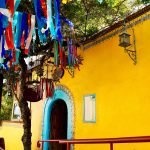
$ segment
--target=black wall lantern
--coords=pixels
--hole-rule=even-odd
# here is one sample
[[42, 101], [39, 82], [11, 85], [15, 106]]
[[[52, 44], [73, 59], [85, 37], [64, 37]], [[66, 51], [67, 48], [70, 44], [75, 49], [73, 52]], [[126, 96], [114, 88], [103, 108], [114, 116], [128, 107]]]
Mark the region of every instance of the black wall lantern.
[[126, 32], [123, 32], [123, 33], [119, 35], [119, 46], [126, 48], [127, 47], [131, 45], [130, 41], [130, 37], [131, 35]]
[[[136, 44], [134, 30], [132, 27], [133, 37], [133, 42], [131, 45], [130, 38], [131, 35], [127, 33], [126, 28], [126, 26], [124, 22], [124, 26], [123, 30], [124, 30], [119, 36], [119, 46], [123, 47], [125, 51], [134, 62], [135, 65], [137, 63], [136, 50]], [[133, 50], [129, 50], [132, 48], [133, 46]]]

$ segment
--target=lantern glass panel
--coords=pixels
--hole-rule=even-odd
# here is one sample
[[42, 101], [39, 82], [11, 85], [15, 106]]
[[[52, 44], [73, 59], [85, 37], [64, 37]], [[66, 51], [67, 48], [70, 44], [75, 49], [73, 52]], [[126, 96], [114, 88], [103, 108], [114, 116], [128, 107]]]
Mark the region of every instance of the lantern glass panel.
[[124, 32], [124, 34], [123, 32], [120, 36], [119, 34], [119, 43], [120, 41], [119, 46], [123, 47], [127, 47], [131, 45], [130, 42], [130, 35]]

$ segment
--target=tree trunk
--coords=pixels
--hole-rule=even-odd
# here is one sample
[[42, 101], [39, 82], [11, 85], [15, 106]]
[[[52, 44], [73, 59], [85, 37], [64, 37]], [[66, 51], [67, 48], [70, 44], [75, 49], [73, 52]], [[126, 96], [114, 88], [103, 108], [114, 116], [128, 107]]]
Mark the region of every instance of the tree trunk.
[[24, 145], [24, 150], [31, 150], [31, 135], [32, 137], [31, 130], [31, 113], [29, 108], [28, 105], [27, 101], [24, 98], [24, 93], [26, 86], [26, 77], [27, 67], [26, 63], [22, 54], [21, 54], [19, 58], [19, 62], [21, 69], [20, 81], [20, 85], [19, 102], [19, 106], [21, 111], [21, 115], [23, 122], [23, 126], [24, 132], [22, 137], [23, 147]]
[[0, 73], [0, 113], [1, 111], [1, 107], [2, 95], [3, 82], [3, 75], [4, 74]]

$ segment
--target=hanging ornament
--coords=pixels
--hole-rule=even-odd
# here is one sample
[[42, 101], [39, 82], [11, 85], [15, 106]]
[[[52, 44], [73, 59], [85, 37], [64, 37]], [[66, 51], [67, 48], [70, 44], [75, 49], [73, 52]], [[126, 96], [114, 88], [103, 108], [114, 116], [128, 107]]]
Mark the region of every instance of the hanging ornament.
[[63, 77], [64, 73], [64, 69], [62, 68], [56, 68], [54, 71], [53, 75], [52, 73], [53, 81], [55, 82], [59, 82], [62, 77]]

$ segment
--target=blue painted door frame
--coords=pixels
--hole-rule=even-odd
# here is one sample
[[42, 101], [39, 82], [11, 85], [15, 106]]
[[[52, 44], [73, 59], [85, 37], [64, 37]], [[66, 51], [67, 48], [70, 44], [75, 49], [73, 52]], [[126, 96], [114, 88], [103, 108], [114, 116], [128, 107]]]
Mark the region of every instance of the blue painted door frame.
[[[74, 112], [73, 101], [72, 97], [67, 88], [63, 86], [59, 86], [55, 89], [54, 94], [55, 95], [51, 98], [48, 98], [45, 103], [44, 107], [43, 118], [43, 123], [42, 136], [42, 140], [49, 140], [50, 138], [50, 120], [52, 108], [54, 104], [56, 101], [61, 99], [62, 100], [66, 103], [67, 107], [67, 113], [68, 111], [67, 118], [68, 116], [67, 131], [67, 139], [72, 139], [73, 137], [74, 119], [73, 121], [74, 116]], [[44, 150], [48, 150], [49, 144], [50, 143], [45, 142], [44, 145]]]

